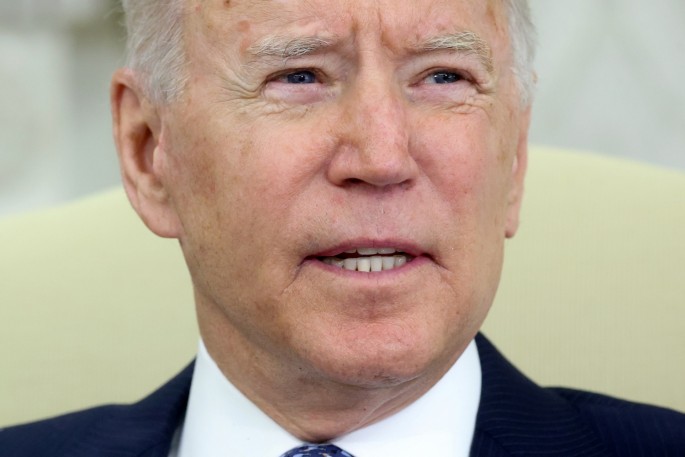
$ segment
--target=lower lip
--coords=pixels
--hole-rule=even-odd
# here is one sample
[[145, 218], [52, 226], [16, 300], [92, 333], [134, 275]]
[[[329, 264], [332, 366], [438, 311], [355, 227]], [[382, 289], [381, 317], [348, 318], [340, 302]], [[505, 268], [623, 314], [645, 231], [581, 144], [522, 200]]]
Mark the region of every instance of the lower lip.
[[362, 272], [353, 270], [349, 270], [332, 265], [328, 265], [316, 258], [306, 259], [303, 265], [309, 265], [340, 276], [361, 280], [368, 279], [375, 279], [388, 278], [405, 274], [410, 272], [430, 262], [430, 258], [423, 256], [419, 256], [414, 258], [409, 262], [400, 267], [394, 268], [391, 270], [385, 270], [378, 272]]

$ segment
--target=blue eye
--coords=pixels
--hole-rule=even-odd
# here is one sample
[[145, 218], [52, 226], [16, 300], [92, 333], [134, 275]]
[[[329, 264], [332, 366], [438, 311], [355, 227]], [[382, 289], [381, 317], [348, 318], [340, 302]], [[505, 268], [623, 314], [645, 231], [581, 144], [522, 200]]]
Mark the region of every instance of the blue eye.
[[442, 71], [434, 74], [431, 77], [434, 83], [439, 84], [448, 84], [457, 82], [463, 79], [461, 75], [453, 72]]
[[299, 72], [292, 73], [285, 75], [285, 79], [287, 83], [292, 84], [313, 84], [317, 82], [317, 77], [313, 72], [309, 71], [297, 71]]

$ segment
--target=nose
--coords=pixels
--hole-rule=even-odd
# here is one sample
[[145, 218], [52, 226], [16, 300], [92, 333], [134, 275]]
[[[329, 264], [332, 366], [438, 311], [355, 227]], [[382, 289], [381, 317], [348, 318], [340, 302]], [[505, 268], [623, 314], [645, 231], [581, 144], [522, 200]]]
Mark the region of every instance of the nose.
[[367, 79], [352, 87], [341, 102], [341, 110], [339, 121], [335, 127], [337, 143], [334, 155], [328, 167], [328, 180], [339, 186], [343, 186], [364, 183], [379, 188], [402, 184], [412, 184], [419, 170], [410, 150], [410, 131], [408, 123], [407, 106], [400, 91], [390, 83], [383, 81], [372, 82]]

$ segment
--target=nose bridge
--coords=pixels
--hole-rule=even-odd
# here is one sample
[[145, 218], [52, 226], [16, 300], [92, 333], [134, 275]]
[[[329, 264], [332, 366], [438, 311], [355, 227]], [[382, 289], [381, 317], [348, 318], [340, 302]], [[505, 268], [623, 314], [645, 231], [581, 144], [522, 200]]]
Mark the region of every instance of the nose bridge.
[[370, 76], [359, 81], [360, 83], [354, 88], [355, 93], [348, 108], [351, 112], [351, 117], [355, 120], [354, 125], [356, 131], [356, 145], [366, 159], [378, 159], [398, 153], [407, 152], [408, 143], [407, 114], [402, 95], [396, 87], [386, 78]]
[[415, 166], [409, 150], [409, 134], [407, 108], [400, 90], [390, 77], [385, 76], [376, 66], [375, 71], [370, 71], [365, 74], [359, 74], [354, 83], [348, 89], [342, 122], [342, 142], [336, 169], [338, 180], [352, 180], [363, 181], [376, 186], [383, 186], [405, 182], [411, 179]]

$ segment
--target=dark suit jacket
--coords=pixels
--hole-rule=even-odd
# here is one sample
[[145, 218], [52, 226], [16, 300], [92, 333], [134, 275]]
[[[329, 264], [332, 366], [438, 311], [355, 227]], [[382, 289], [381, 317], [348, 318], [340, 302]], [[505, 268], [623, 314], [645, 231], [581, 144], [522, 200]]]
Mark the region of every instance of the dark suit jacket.
[[[566, 389], [544, 389], [534, 384], [514, 368], [483, 335], [476, 338], [481, 361], [483, 376], [482, 394], [471, 455], [496, 457], [513, 456], [607, 456], [626, 457], [685, 456], [685, 415], [674, 411], [627, 402], [600, 395]], [[166, 385], [139, 403], [125, 406], [105, 406], [35, 423], [0, 430], [0, 457], [122, 457], [127, 456], [150, 457], [167, 457], [172, 437], [185, 412], [193, 369], [192, 364]]]

